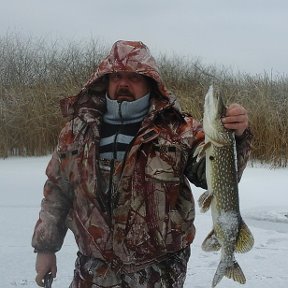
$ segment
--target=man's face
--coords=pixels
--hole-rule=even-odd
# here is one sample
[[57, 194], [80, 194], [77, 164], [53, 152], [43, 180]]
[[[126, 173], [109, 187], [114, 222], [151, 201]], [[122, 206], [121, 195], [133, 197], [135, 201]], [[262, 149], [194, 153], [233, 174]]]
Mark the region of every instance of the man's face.
[[124, 101], [133, 101], [138, 99], [146, 95], [149, 91], [149, 84], [146, 78], [139, 74], [132, 72], [117, 72], [109, 74], [108, 94], [109, 98], [113, 100]]

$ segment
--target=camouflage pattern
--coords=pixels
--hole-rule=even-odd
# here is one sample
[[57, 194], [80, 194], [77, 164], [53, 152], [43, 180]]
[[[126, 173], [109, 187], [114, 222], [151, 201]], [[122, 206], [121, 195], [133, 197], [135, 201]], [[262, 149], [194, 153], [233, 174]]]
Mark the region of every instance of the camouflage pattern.
[[[113, 46], [109, 55], [103, 61], [78, 95], [64, 99], [61, 103], [62, 113], [71, 119], [61, 131], [57, 148], [53, 154], [46, 171], [48, 178], [44, 188], [44, 197], [32, 241], [32, 245], [36, 251], [46, 251], [57, 252], [61, 247], [68, 228], [73, 232], [81, 254], [94, 263], [92, 283], [102, 273], [109, 271], [109, 279], [118, 283], [120, 275], [126, 286], [105, 285], [105, 281], [96, 285], [76, 284], [71, 287], [182, 287], [185, 276], [188, 258], [186, 249], [193, 241], [195, 234], [194, 219], [195, 215], [194, 204], [189, 181], [198, 186], [206, 187], [205, 170], [205, 161], [196, 162], [193, 153], [197, 146], [204, 141], [204, 134], [201, 125], [189, 115], [181, 112], [173, 95], [169, 94], [162, 82], [155, 62], [148, 49], [142, 42], [118, 41]], [[135, 71], [153, 79], [150, 109], [138, 133], [133, 140], [122, 162], [107, 162], [99, 157], [99, 145], [102, 116], [105, 112], [105, 97], [107, 82], [105, 75], [117, 71]], [[243, 171], [249, 157], [251, 136], [248, 132], [238, 142], [239, 171]], [[168, 261], [179, 273], [179, 284], [163, 286], [160, 279], [169, 270], [167, 266]], [[76, 268], [74, 284], [80, 276]], [[142, 275], [146, 275], [151, 281], [144, 281]], [[78, 266], [81, 261], [78, 257]]]
[[71, 283], [70, 288], [88, 287], [90, 288], [109, 287], [124, 288], [133, 287], [142, 288], [146, 287], [165, 288], [172, 287], [177, 288], [183, 287], [186, 275], [187, 263], [190, 256], [190, 246], [176, 253], [172, 254], [165, 260], [150, 265], [134, 273], [117, 273], [104, 262], [99, 259], [92, 259], [89, 257], [84, 256], [79, 253], [76, 262], [76, 266], [73, 282]]

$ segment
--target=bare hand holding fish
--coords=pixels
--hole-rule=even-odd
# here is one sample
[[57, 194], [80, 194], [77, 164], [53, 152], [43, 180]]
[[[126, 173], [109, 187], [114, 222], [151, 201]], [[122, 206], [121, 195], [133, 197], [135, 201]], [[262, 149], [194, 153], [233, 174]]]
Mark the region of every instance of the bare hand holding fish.
[[230, 129], [234, 131], [235, 135], [240, 137], [247, 128], [248, 126], [248, 114], [246, 109], [242, 106], [236, 103], [234, 103], [228, 106], [225, 114], [222, 118], [222, 122], [224, 126], [226, 129]]

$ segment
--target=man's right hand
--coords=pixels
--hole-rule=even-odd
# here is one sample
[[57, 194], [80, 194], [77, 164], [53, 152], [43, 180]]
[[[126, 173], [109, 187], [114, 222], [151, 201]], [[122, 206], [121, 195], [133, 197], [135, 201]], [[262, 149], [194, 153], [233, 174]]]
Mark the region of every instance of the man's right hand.
[[56, 257], [55, 253], [45, 252], [39, 252], [37, 253], [35, 269], [37, 274], [35, 280], [37, 284], [41, 287], [44, 287], [44, 278], [47, 273], [51, 272], [51, 273], [54, 279], [56, 276], [57, 270], [56, 261]]

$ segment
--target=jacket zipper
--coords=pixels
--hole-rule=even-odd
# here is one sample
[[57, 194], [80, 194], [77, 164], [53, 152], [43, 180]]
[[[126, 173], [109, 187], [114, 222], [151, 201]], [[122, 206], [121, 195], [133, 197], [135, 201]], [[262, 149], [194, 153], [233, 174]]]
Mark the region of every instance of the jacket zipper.
[[113, 152], [113, 157], [115, 161], [117, 158], [117, 139], [123, 125], [124, 120], [123, 117], [121, 109], [122, 105], [122, 102], [118, 102], [119, 106], [118, 107], [118, 111], [120, 118], [121, 124], [118, 130], [117, 131], [117, 132], [114, 139]]

